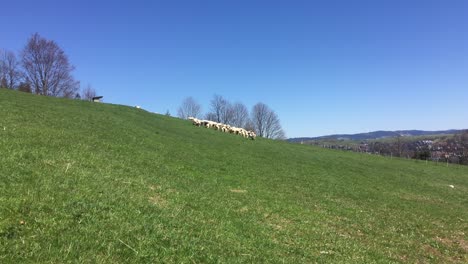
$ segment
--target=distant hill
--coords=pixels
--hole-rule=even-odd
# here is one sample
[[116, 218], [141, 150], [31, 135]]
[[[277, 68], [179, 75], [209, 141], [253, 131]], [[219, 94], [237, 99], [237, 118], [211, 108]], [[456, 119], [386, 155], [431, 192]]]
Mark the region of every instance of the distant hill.
[[462, 132], [463, 130], [450, 129], [452, 130], [435, 131], [413, 130], [384, 131], [377, 131], [365, 133], [351, 134], [341, 134], [329, 135], [317, 137], [305, 137], [291, 138], [287, 141], [293, 142], [297, 142], [315, 140], [326, 140], [330, 139], [339, 140], [369, 140], [387, 138], [391, 137], [395, 137], [399, 135], [404, 136], [420, 136], [433, 135], [450, 134], [454, 134]]

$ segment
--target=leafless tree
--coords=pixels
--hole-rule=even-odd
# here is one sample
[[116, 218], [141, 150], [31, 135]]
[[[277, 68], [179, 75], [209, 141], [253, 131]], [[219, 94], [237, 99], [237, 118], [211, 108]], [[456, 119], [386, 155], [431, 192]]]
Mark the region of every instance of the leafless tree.
[[96, 92], [94, 88], [93, 88], [89, 83], [85, 89], [84, 87], [81, 97], [81, 99], [86, 100], [92, 100], [93, 97], [96, 97]]
[[72, 98], [79, 89], [79, 82], [75, 80], [71, 74], [74, 69], [64, 52], [54, 41], [45, 39], [36, 32], [28, 41], [21, 54], [22, 64], [26, 75], [30, 81], [34, 93], [48, 96], [67, 97]]
[[4, 51], [0, 50], [0, 87], [6, 88], [13, 89], [17, 88], [23, 77], [23, 73], [21, 71], [19, 67], [20, 66], [15, 54], [10, 51]]
[[246, 123], [244, 128], [247, 130], [251, 131], [255, 131], [255, 126], [253, 122], [249, 117]]
[[402, 157], [403, 148], [404, 144], [402, 138], [403, 136], [399, 133], [397, 133], [396, 140], [396, 142], [394, 144], [395, 156], [400, 157]]
[[214, 116], [216, 122], [221, 123], [228, 124], [232, 124], [233, 116], [233, 109], [229, 101], [228, 101], [221, 96], [219, 95], [214, 95], [213, 99], [211, 101], [211, 112]]
[[208, 114], [211, 114], [213, 118], [215, 119], [211, 121], [221, 122], [221, 115], [222, 109], [227, 102], [222, 96], [216, 95], [214, 95], [214, 97], [211, 101], [210, 103], [211, 107], [211, 112]]
[[463, 164], [468, 165], [468, 130], [466, 130], [462, 132], [460, 136], [460, 141], [462, 149], [462, 153], [461, 162]]
[[285, 134], [281, 126], [280, 121], [276, 113], [272, 110], [264, 103], [258, 103], [252, 108], [251, 118], [254, 125], [256, 134], [262, 137], [276, 139], [285, 139]]
[[239, 127], [246, 128], [247, 124], [249, 120], [249, 114], [247, 108], [244, 104], [238, 102], [231, 106], [232, 115], [232, 119], [231, 124], [234, 126]]
[[214, 112], [210, 112], [205, 115], [205, 119], [208, 120], [217, 122], [217, 118], [216, 114], [212, 113]]
[[193, 117], [200, 118], [201, 112], [201, 105], [197, 103], [193, 97], [187, 97], [182, 103], [182, 104], [178, 109], [178, 117], [183, 119], [187, 119], [189, 117]]

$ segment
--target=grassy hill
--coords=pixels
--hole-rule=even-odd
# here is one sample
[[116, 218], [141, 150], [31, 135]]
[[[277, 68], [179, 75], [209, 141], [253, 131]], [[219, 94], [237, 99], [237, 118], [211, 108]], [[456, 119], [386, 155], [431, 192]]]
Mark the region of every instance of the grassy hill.
[[151, 113], [130, 107], [37, 96], [1, 89], [0, 98], [0, 263], [63, 263], [67, 262], [144, 263], [172, 262], [271, 263], [325, 262], [332, 263], [375, 263], [404, 262], [463, 263], [468, 261], [468, 166], [442, 166], [354, 153], [328, 150], [302, 145], [259, 139], [254, 141], [212, 130], [192, 126], [190, 122]]

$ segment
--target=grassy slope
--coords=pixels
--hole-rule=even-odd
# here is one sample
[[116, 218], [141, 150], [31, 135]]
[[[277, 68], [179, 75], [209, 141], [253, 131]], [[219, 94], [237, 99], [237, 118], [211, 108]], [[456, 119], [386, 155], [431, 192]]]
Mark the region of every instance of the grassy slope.
[[193, 126], [187, 121], [154, 114], [128, 107], [36, 96], [0, 89], [0, 263], [85, 261], [90, 262], [282, 262], [418, 262], [468, 262], [468, 168], [457, 166], [447, 168], [418, 162], [321, 149], [308, 146], [260, 139], [252, 141], [236, 136]]

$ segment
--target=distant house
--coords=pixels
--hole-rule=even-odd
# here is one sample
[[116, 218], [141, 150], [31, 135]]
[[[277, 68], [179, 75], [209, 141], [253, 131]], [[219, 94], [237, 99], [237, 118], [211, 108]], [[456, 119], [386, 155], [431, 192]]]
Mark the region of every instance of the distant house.
[[93, 97], [92, 100], [94, 102], [101, 102], [101, 99], [104, 97], [102, 96], [95, 96], [97, 97]]

